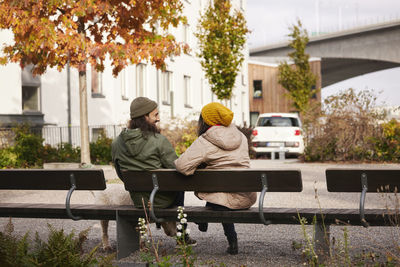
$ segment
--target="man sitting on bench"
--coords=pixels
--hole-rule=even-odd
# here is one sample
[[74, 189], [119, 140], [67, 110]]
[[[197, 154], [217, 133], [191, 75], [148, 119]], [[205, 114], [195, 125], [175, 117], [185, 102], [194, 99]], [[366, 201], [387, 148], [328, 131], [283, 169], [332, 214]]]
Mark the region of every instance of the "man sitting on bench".
[[[112, 158], [113, 162], [119, 164], [121, 170], [150, 170], [166, 168], [171, 169], [175, 169], [174, 161], [177, 157], [174, 149], [166, 137], [160, 134], [160, 130], [156, 125], [159, 121], [159, 115], [157, 103], [145, 97], [138, 97], [132, 101], [130, 108], [130, 115], [131, 119], [129, 122], [128, 129], [124, 129], [118, 137], [112, 142]], [[154, 208], [171, 208], [175, 206], [184, 206], [184, 192], [159, 192], [154, 199]], [[131, 191], [130, 194], [136, 208], [143, 208], [142, 198], [146, 206], [150, 197], [150, 192], [141, 192]], [[169, 229], [171, 223], [161, 223], [167, 235], [175, 235], [176, 232], [175, 223], [173, 223], [173, 229]], [[186, 235], [186, 244], [191, 245], [196, 245], [196, 241], [190, 238]]]

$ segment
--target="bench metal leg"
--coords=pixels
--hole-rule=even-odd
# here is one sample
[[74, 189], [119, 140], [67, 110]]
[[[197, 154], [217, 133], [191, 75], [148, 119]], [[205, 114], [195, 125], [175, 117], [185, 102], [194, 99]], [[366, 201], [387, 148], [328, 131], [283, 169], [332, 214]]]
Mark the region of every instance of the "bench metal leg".
[[315, 246], [316, 252], [319, 257], [320, 258], [324, 258], [329, 257], [330, 243], [330, 225], [325, 224], [325, 229], [323, 225], [324, 224], [317, 223], [315, 226], [315, 234], [314, 238], [315, 242]]
[[133, 219], [126, 216], [120, 216], [117, 210], [116, 216], [117, 232], [117, 258], [118, 260], [125, 257], [129, 256], [133, 252], [139, 249], [140, 241], [140, 235], [136, 228], [138, 224], [137, 217], [134, 221]]
[[275, 152], [271, 152], [271, 160], [275, 160]]

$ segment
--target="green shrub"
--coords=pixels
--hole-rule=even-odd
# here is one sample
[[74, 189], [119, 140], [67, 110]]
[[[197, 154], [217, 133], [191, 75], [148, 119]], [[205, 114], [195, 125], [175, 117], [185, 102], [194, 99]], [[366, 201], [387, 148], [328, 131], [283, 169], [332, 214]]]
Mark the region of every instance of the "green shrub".
[[315, 120], [310, 124], [305, 133], [306, 145], [305, 151], [303, 156], [305, 161], [369, 161], [373, 159], [375, 145], [373, 139], [380, 137], [379, 122], [387, 115], [383, 112], [376, 112], [376, 97], [372, 91], [366, 90], [357, 93], [351, 88], [346, 91], [340, 93], [329, 97], [325, 99], [322, 111], [322, 116], [319, 120]]
[[14, 152], [17, 156], [17, 162], [16, 166], [21, 167], [34, 167], [41, 166], [43, 161], [42, 162], [43, 143], [44, 139], [40, 136], [36, 134], [31, 133], [28, 125], [22, 125], [12, 129], [15, 134], [15, 141], [13, 149]]
[[[332, 161], [336, 159], [336, 139], [332, 139], [327, 141], [322, 137], [314, 137], [305, 148], [304, 155], [304, 160], [307, 161]], [[323, 144], [325, 145], [320, 145]]]
[[376, 160], [385, 161], [400, 162], [400, 123], [393, 119], [389, 122], [381, 124], [381, 131], [382, 135], [379, 137], [372, 137], [372, 141], [375, 145], [375, 151], [374, 156]]
[[18, 158], [12, 147], [8, 148], [6, 148], [0, 149], [0, 169], [5, 168], [12, 168], [18, 165]]
[[46, 162], [79, 162], [80, 160], [80, 147], [74, 148], [71, 144], [67, 143], [62, 143], [57, 145], [57, 147], [52, 147], [51, 145], [47, 144], [44, 146], [42, 155], [43, 157], [43, 161]]
[[184, 153], [189, 146], [197, 139], [197, 121], [193, 120], [179, 120], [175, 121], [172, 121], [172, 124], [164, 125], [161, 132], [170, 141], [172, 145], [175, 149], [176, 154], [179, 156]]
[[93, 164], [106, 165], [110, 164], [112, 162], [111, 153], [111, 147], [112, 139], [108, 138], [105, 133], [106, 132], [102, 132], [96, 142], [90, 143], [90, 153], [91, 161]]
[[112, 266], [111, 262], [114, 257], [114, 253], [107, 257], [97, 256], [97, 247], [88, 253], [82, 253], [83, 243], [87, 238], [88, 230], [81, 232], [76, 238], [74, 232], [65, 235], [64, 230], [56, 230], [49, 224], [49, 234], [47, 242], [41, 240], [36, 232], [33, 242], [29, 238], [28, 232], [21, 238], [13, 236], [11, 231], [0, 232], [0, 266], [19, 266], [23, 267], [28, 266], [69, 266], [73, 267], [84, 266]]

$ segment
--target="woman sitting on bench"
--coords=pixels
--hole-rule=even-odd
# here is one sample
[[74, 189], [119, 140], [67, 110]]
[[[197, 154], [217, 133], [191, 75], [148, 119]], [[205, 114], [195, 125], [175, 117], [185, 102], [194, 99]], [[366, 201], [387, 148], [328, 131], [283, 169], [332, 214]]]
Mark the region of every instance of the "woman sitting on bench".
[[[248, 151], [248, 143], [247, 139], [237, 128], [234, 124], [231, 124], [234, 113], [226, 107], [219, 103], [213, 102], [203, 107], [198, 124], [198, 137], [188, 149], [175, 162], [176, 170], [186, 175], [192, 175], [197, 168], [204, 167], [208, 169], [250, 168], [250, 161]], [[196, 196], [201, 199], [207, 201], [206, 206], [214, 210], [227, 210], [246, 209], [252, 206], [256, 200], [256, 192], [247, 192], [227, 193], [217, 192], [213, 193], [195, 192]], [[238, 253], [237, 234], [233, 223], [222, 223], [225, 236], [227, 237], [229, 246], [226, 252], [233, 255]], [[200, 231], [207, 232], [208, 223], [199, 223], [198, 226]]]

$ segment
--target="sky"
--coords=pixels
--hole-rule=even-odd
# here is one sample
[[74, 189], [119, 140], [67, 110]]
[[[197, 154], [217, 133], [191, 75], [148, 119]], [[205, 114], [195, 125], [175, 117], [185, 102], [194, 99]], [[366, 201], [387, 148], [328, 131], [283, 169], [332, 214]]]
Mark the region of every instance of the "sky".
[[[299, 19], [311, 37], [319, 33], [328, 33], [370, 25], [389, 21], [400, 20], [400, 0], [279, 0], [247, 0], [247, 8], [246, 13], [247, 23], [250, 31], [248, 43], [250, 49], [273, 44], [284, 42], [288, 40], [289, 28]], [[378, 95], [378, 105], [400, 106], [400, 67], [396, 68], [367, 74], [343, 81], [327, 87], [323, 88], [321, 92], [323, 98], [351, 87], [357, 90], [363, 90], [367, 89], [372, 90]]]

